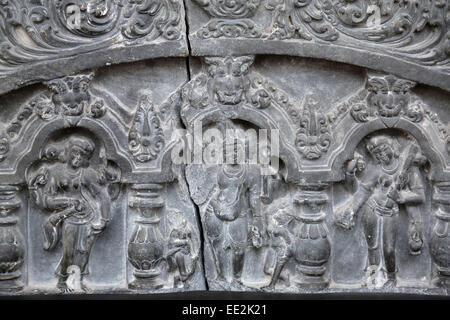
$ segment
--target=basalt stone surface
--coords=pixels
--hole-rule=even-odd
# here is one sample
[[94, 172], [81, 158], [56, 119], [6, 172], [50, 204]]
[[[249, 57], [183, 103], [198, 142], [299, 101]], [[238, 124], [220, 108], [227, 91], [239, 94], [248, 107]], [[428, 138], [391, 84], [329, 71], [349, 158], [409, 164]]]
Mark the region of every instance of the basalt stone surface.
[[391, 293], [395, 294], [448, 295], [450, 276], [450, 2], [439, 0], [421, 1], [271, 0], [229, 1], [207, 0], [79, 0], [37, 1], [1, 1], [0, 7], [0, 295], [97, 294], [158, 294], [182, 292], [188, 297], [195, 291], [308, 294]]

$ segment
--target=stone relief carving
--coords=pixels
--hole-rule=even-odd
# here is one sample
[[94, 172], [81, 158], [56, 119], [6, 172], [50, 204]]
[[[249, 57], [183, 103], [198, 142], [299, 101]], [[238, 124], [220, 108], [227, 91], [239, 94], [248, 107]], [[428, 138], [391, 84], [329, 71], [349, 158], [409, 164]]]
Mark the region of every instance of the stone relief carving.
[[[312, 40], [323, 40], [333, 42], [345, 41], [347, 45], [364, 46], [370, 51], [370, 47], [379, 47], [396, 55], [402, 55], [410, 60], [427, 65], [448, 66], [449, 57], [448, 22], [446, 17], [449, 9], [446, 1], [437, 0], [424, 2], [412, 1], [378, 1], [360, 0], [356, 1], [338, 0], [282, 0], [221, 2], [196, 0], [197, 3], [210, 13], [214, 18], [223, 18], [218, 21], [212, 21], [202, 30], [196, 34], [201, 38], [217, 37], [234, 38], [240, 37], [249, 38], [263, 38], [283, 40], [293, 39]], [[262, 10], [268, 10], [272, 16], [272, 24], [268, 26], [264, 33], [255, 33], [256, 22], [246, 18], [252, 18], [259, 5]]]
[[243, 37], [254, 38], [258, 38], [262, 36], [262, 32], [259, 27], [250, 19], [255, 13], [261, 3], [261, 0], [248, 0], [228, 1], [206, 0], [195, 0], [201, 7], [213, 17], [213, 20], [200, 30], [197, 34], [200, 38], [217, 38], [221, 37], [234, 38]]
[[21, 111], [14, 121], [10, 123], [3, 134], [1, 141], [2, 147], [0, 153], [1, 155], [0, 160], [2, 161], [6, 159], [10, 143], [15, 141], [19, 138], [24, 126], [29, 122], [36, 118], [46, 122], [61, 118], [71, 126], [76, 125], [83, 117], [100, 118], [106, 113], [106, 107], [103, 100], [92, 95], [89, 88], [94, 75], [91, 71], [87, 73], [57, 79], [44, 83], [49, 88], [50, 93], [42, 93], [33, 98], [23, 106]]
[[296, 144], [298, 151], [303, 155], [305, 159], [311, 160], [315, 160], [319, 158], [328, 151], [331, 142], [331, 138], [327, 119], [324, 114], [319, 113], [317, 109], [319, 108], [318, 103], [313, 96], [307, 96], [303, 110], [300, 116], [300, 128], [297, 133]]
[[[409, 292], [421, 287], [438, 294], [448, 289], [450, 270], [448, 238], [450, 161], [448, 119], [445, 108], [419, 90], [420, 82], [377, 71], [359, 70], [342, 77], [352, 89], [329, 90], [338, 84], [322, 66], [320, 78], [312, 84], [296, 82], [295, 73], [306, 72], [293, 65], [282, 81], [271, 74], [277, 67], [258, 63], [259, 56], [226, 54], [202, 57], [200, 66], [192, 63], [190, 73], [172, 88], [154, 89], [163, 81], [160, 69], [142, 64], [126, 75], [121, 72], [85, 72], [48, 81], [23, 103], [7, 110], [8, 117], [1, 118], [0, 158], [0, 291], [35, 289], [52, 293], [52, 289], [22, 276], [25, 266], [40, 264], [48, 256], [48, 268], [56, 267], [55, 287], [62, 292], [101, 292], [102, 271], [88, 277], [90, 264], [104, 271], [96, 245], [120, 247], [121, 267], [114, 270], [114, 284], [102, 283], [107, 289], [130, 294], [198, 290], [284, 292], [295, 293], [357, 291]], [[408, 1], [344, 1], [303, 0], [234, 1], [194, 0], [212, 19], [195, 34], [201, 39], [261, 38], [268, 41], [300, 39], [307, 41], [337, 42], [348, 38], [351, 45], [382, 46], [421, 63], [446, 67], [448, 58], [441, 48], [441, 38], [426, 44], [416, 39], [420, 34], [445, 30], [444, 13], [449, 4], [433, 0], [426, 4]], [[112, 41], [155, 41], [180, 39], [181, 3], [177, 1], [56, 1], [47, 12], [47, 2], [20, 2], [23, 8], [33, 8], [43, 16], [25, 30], [47, 48], [42, 57], [52, 57], [57, 43], [44, 36], [43, 29], [71, 41], [60, 52], [96, 43], [93, 50]], [[342, 258], [364, 274], [359, 279], [346, 275], [334, 252], [354, 249], [356, 259]], [[73, 4], [81, 6], [81, 28], [74, 30], [69, 28]], [[269, 29], [253, 20], [261, 9], [274, 16]], [[56, 34], [52, 28], [32, 30], [49, 25], [56, 16], [65, 32]], [[16, 4], [5, 2], [0, 8], [13, 20]], [[184, 163], [174, 163], [172, 151], [181, 145]], [[230, 131], [239, 133], [231, 139], [207, 139], [209, 131], [227, 138]], [[23, 236], [44, 241], [38, 255], [35, 245], [26, 242]], [[413, 267], [424, 270], [425, 276], [410, 272]], [[152, 82], [143, 81], [154, 70], [156, 75]], [[201, 163], [195, 162], [197, 147], [201, 150]], [[257, 162], [251, 157], [256, 138]], [[204, 163], [204, 159], [225, 160], [218, 163]], [[437, 47], [425, 60], [424, 51]], [[305, 65], [317, 65], [313, 59], [301, 62]], [[4, 21], [18, 27], [24, 22]], [[419, 49], [414, 54], [409, 51], [412, 45]], [[204, 134], [198, 142], [197, 129]]]
[[129, 150], [138, 162], [147, 162], [156, 159], [159, 153], [165, 145], [164, 137], [160, 122], [159, 115], [152, 103], [150, 95], [142, 95], [140, 99], [129, 135]]
[[[200, 56], [223, 55], [212, 42], [222, 43], [228, 54], [282, 54], [324, 58], [340, 62], [349, 63], [386, 72], [392, 72], [401, 76], [446, 89], [440, 80], [448, 83], [449, 65], [449, 34], [448, 13], [450, 8], [448, 2], [440, 0], [424, 1], [318, 0], [275, 0], [253, 1], [210, 1], [192, 0], [187, 2], [187, 13], [190, 26], [190, 40], [193, 53]], [[422, 66], [423, 73], [417, 74], [409, 72], [411, 65]], [[206, 18], [199, 8], [206, 10], [210, 17]], [[378, 57], [384, 61], [381, 65], [377, 65]], [[441, 79], [437, 80], [438, 73]]]
[[122, 43], [130, 39], [136, 39], [147, 42], [154, 41], [160, 37], [167, 40], [178, 40], [181, 36], [181, 2], [176, 0], [149, 1], [115, 0], [110, 1], [102, 0], [91, 1], [87, 0], [27, 1], [19, 0], [17, 1], [4, 1], [0, 6], [0, 12], [2, 16], [2, 37], [0, 61], [0, 73], [7, 73], [23, 64], [28, 64], [51, 59], [57, 57], [66, 57], [72, 55], [75, 49], [79, 53], [107, 48], [114, 43]]
[[58, 279], [57, 287], [64, 293], [73, 289], [67, 283], [70, 271], [79, 272], [81, 281], [80, 286], [84, 291], [90, 291], [82, 280], [89, 273], [88, 266], [91, 250], [97, 237], [103, 232], [110, 220], [110, 211], [111, 201], [117, 198], [119, 190], [114, 184], [120, 181], [120, 172], [100, 154], [96, 152], [96, 146], [93, 140], [86, 136], [73, 134], [60, 141], [49, 143], [42, 151], [41, 163], [31, 170], [28, 179], [28, 187], [36, 206], [49, 215], [43, 226], [45, 240], [43, 245], [45, 250], [54, 250], [60, 240], [63, 244], [62, 258], [55, 272]]
[[4, 291], [15, 291], [23, 289], [23, 283], [20, 278], [22, 274], [20, 269], [24, 262], [25, 250], [25, 240], [20, 230], [17, 226], [18, 220], [15, 216], [17, 211], [23, 206], [17, 194], [20, 189], [16, 186], [2, 185], [0, 188], [0, 245], [0, 290]]
[[403, 205], [408, 216], [408, 232], [409, 254], [414, 255], [419, 255], [424, 245], [422, 219], [423, 212], [419, 207], [425, 200], [425, 186], [420, 171], [427, 161], [417, 144], [411, 137], [402, 139], [386, 134], [375, 134], [366, 138], [365, 147], [369, 157], [356, 153], [355, 158], [348, 162], [345, 171], [347, 184], [354, 194], [344, 205], [335, 211], [336, 223], [340, 226], [350, 229], [354, 226], [356, 213], [362, 214], [361, 222], [368, 249], [367, 280], [367, 286], [379, 287], [395, 285], [397, 268], [395, 248], [397, 233], [399, 207]]
[[128, 248], [128, 260], [135, 269], [133, 273], [135, 280], [129, 283], [129, 288], [135, 290], [155, 290], [167, 288], [181, 288], [188, 289], [193, 276], [198, 266], [200, 251], [199, 235], [195, 233], [192, 226], [182, 212], [176, 209], [166, 207], [164, 198], [161, 194], [164, 188], [162, 184], [150, 184], [146, 185], [136, 185], [132, 186], [134, 193], [129, 204], [132, 209], [139, 211], [139, 217], [135, 221], [135, 227], [131, 236]]

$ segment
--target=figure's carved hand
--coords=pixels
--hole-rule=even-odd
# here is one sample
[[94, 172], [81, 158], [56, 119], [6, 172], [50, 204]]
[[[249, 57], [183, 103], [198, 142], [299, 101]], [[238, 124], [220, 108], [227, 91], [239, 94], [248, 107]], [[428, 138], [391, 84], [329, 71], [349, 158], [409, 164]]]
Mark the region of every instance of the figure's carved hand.
[[354, 227], [355, 224], [354, 219], [355, 213], [352, 207], [347, 205], [344, 205], [344, 206], [338, 209], [335, 214], [335, 224], [345, 229], [350, 230]]
[[400, 195], [399, 191], [395, 188], [391, 188], [388, 192], [387, 197], [391, 199], [395, 202], [400, 203]]
[[101, 220], [100, 223], [92, 224], [92, 226], [91, 227], [95, 235], [96, 234], [101, 233], [106, 227], [106, 222], [105, 220]]
[[81, 201], [77, 199], [73, 199], [71, 205], [73, 205], [76, 211], [81, 212], [85, 210], [86, 208], [85, 204]]
[[349, 161], [345, 169], [345, 172], [350, 175], [354, 175], [359, 172], [361, 172], [365, 169], [366, 165], [365, 161], [360, 157], [355, 157], [355, 158]]

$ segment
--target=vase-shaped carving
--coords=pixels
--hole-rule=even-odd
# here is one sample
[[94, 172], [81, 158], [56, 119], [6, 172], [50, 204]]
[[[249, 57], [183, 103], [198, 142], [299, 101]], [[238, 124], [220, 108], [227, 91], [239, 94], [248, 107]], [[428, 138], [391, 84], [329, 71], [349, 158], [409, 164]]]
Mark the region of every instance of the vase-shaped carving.
[[440, 286], [450, 286], [450, 182], [436, 184], [433, 196], [433, 200], [435, 205], [435, 211], [436, 223], [433, 229], [430, 244], [431, 253], [437, 272], [436, 284]]
[[1, 185], [0, 188], [0, 290], [13, 291], [19, 290], [23, 288], [20, 269], [24, 260], [24, 242], [23, 237], [17, 226], [18, 218], [13, 216], [14, 212], [20, 208], [21, 204], [20, 200], [17, 196], [18, 188], [14, 186]]
[[299, 190], [294, 199], [294, 203], [298, 209], [296, 217], [298, 221], [295, 232], [294, 258], [297, 264], [297, 271], [300, 278], [298, 282], [299, 287], [311, 289], [321, 289], [327, 286], [328, 282], [324, 277], [326, 270], [326, 265], [330, 256], [330, 242], [328, 238], [328, 231], [324, 221], [326, 216], [324, 209], [328, 201], [328, 197], [325, 191], [326, 185], [319, 184], [315, 185], [303, 185], [299, 187]]
[[135, 226], [130, 239], [128, 250], [128, 260], [135, 269], [133, 273], [135, 280], [129, 284], [129, 289], [146, 289], [155, 290], [163, 287], [164, 283], [161, 279], [163, 271], [162, 264], [164, 257], [164, 239], [160, 230], [160, 222], [164, 206], [164, 200], [160, 194], [163, 187], [158, 184], [141, 184], [132, 186], [133, 194], [128, 206], [138, 212], [139, 216], [135, 219]]

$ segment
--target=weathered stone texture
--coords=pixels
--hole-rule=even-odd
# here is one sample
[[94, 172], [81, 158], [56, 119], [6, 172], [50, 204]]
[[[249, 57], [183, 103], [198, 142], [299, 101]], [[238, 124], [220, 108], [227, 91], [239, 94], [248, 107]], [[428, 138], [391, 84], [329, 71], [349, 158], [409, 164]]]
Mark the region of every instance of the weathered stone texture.
[[104, 0], [8, 1], [0, 2], [0, 252], [0, 294], [97, 293], [139, 294], [211, 290], [298, 293], [388, 292], [447, 295], [450, 282], [450, 5], [449, 1], [243, 0], [226, 1], [210, 0]]

